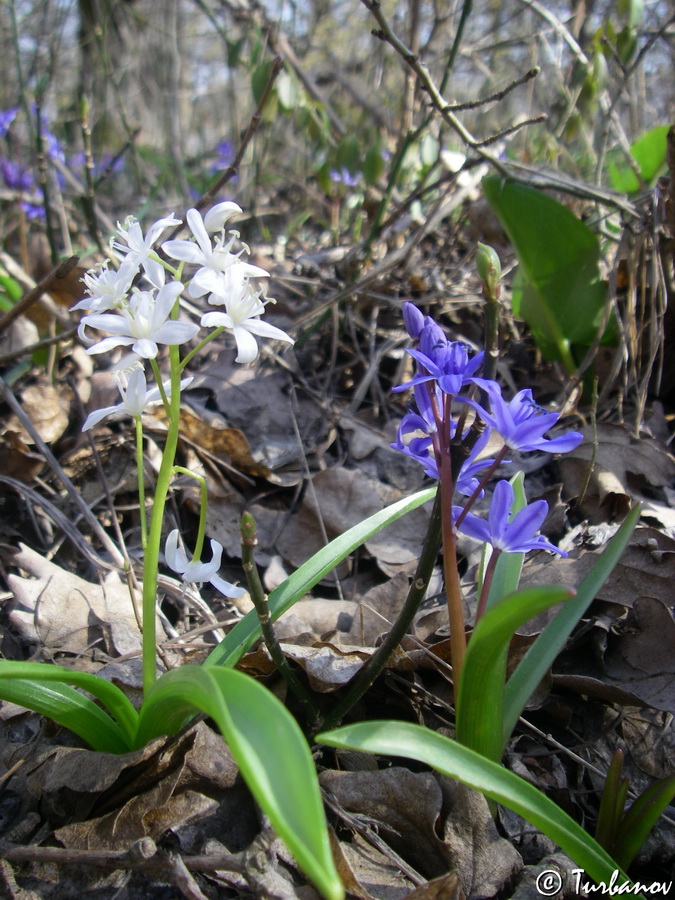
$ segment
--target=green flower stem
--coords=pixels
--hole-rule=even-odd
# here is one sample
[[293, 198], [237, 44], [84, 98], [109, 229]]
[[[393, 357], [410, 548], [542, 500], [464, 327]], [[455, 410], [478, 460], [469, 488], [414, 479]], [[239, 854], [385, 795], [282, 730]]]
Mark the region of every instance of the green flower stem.
[[174, 474], [183, 474], [193, 478], [200, 484], [200, 514], [197, 538], [192, 558], [194, 562], [200, 561], [205, 538], [206, 516], [208, 505], [208, 497], [206, 479], [201, 475], [181, 466], [174, 466], [173, 469]]
[[150, 689], [156, 680], [156, 613], [158, 566], [165, 506], [174, 470], [174, 463], [179, 435], [180, 401], [180, 361], [178, 346], [169, 346], [169, 355], [171, 378], [171, 395], [168, 403], [169, 415], [167, 436], [157, 479], [147, 544], [144, 557], [143, 594], [143, 644], [142, 653], [144, 694]]
[[180, 364], [181, 373], [198, 352], [209, 343], [221, 334], [226, 330], [224, 326], [222, 326], [215, 329], [205, 338], [192, 349], [185, 357]]
[[165, 409], [168, 418], [171, 419], [171, 408], [169, 400], [165, 391], [163, 381], [156, 359], [152, 358], [150, 361], [156, 383], [159, 390], [163, 405]]
[[136, 434], [136, 459], [138, 479], [139, 508], [141, 532], [141, 546], [145, 552], [147, 544], [147, 518], [145, 502], [144, 467], [143, 442], [143, 429], [141, 417], [139, 416], [135, 418]]
[[246, 577], [251, 598], [255, 607], [265, 644], [273, 661], [288, 687], [301, 704], [308, 722], [315, 723], [318, 719], [318, 712], [305, 688], [296, 676], [282, 650], [274, 629], [268, 603], [255, 560], [254, 550], [258, 543], [255, 520], [250, 513], [244, 511], [241, 521], [242, 564]]
[[400, 614], [382, 643], [373, 655], [350, 683], [342, 699], [324, 719], [322, 729], [329, 729], [337, 726], [352, 707], [356, 704], [385, 668], [391, 656], [407, 632], [426, 592], [436, 563], [441, 543], [441, 509], [440, 492], [437, 492], [422, 550], [418, 562], [414, 578]]

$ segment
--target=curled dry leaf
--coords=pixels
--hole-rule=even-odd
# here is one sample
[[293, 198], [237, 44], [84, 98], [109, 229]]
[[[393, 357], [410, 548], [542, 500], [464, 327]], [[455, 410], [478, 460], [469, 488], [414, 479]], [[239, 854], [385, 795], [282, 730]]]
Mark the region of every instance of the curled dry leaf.
[[[24, 642], [47, 647], [52, 652], [61, 651], [77, 654], [82, 653], [94, 643], [102, 644], [110, 655], [124, 655], [139, 650], [141, 646], [141, 638], [128, 587], [112, 572], [102, 584], [92, 584], [65, 570], [24, 545], [20, 545], [20, 550], [13, 558], [13, 563], [32, 577], [13, 575], [8, 576], [9, 585], [14, 595], [9, 614], [10, 621]], [[157, 633], [164, 635], [163, 629]]]
[[[579, 510], [580, 514], [594, 523], [624, 516], [631, 499], [652, 498], [654, 488], [671, 487], [675, 479], [675, 460], [662, 441], [642, 433], [638, 440], [623, 426], [601, 422], [597, 429], [597, 452], [588, 487]], [[580, 429], [585, 436], [584, 442], [558, 460], [566, 494], [578, 499], [582, 493], [591, 464], [594, 447], [594, 438], [592, 428]]]

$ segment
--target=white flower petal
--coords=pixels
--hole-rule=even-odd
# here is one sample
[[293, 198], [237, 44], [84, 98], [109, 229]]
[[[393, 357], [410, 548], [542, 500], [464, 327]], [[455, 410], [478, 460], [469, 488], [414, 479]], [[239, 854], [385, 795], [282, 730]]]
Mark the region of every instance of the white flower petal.
[[235, 599], [247, 593], [245, 589], [231, 584], [217, 575], [211, 576], [210, 583], [222, 594], [231, 599]]
[[106, 407], [92, 412], [88, 415], [82, 427], [82, 432], [89, 430], [109, 415], [115, 414], [123, 409], [123, 404], [119, 404], [120, 405]]
[[233, 216], [242, 213], [241, 208], [234, 201], [224, 201], [211, 208], [204, 216], [204, 225], [207, 232], [212, 233], [220, 232], [224, 227], [225, 222]]
[[256, 341], [252, 334], [244, 327], [238, 325], [233, 328], [233, 335], [236, 342], [238, 353], [235, 362], [244, 364], [254, 361], [258, 355], [258, 346]]
[[193, 241], [182, 240], [175, 240], [167, 241], [162, 245], [162, 249], [172, 258], [191, 263], [201, 265], [204, 261], [204, 255], [197, 245]]
[[289, 335], [279, 328], [257, 318], [252, 318], [247, 320], [241, 325], [248, 330], [257, 335], [277, 340], [285, 341], [293, 344], [294, 340]]
[[133, 351], [145, 359], [155, 359], [159, 352], [159, 348], [155, 342], [149, 338], [139, 338], [133, 345]]
[[90, 355], [95, 355], [106, 352], [119, 346], [128, 346], [134, 343], [135, 339], [130, 336], [116, 336], [112, 337], [106, 338], [87, 348], [86, 348], [85, 352]]

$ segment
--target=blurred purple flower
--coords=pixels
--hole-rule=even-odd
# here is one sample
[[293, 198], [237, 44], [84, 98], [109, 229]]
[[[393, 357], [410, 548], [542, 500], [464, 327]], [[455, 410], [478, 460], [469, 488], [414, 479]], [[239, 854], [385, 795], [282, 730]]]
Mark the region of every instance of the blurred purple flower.
[[4, 137], [8, 132], [11, 125], [15, 118], [18, 111], [18, 107], [13, 107], [0, 112], [0, 138]]
[[356, 186], [359, 181], [361, 173], [358, 172], [352, 175], [347, 167], [342, 166], [339, 170], [332, 167], [329, 171], [329, 179], [335, 183], [341, 183], [347, 186]]
[[[548, 513], [548, 503], [544, 500], [539, 500], [525, 506], [511, 518], [511, 509], [514, 499], [513, 486], [507, 480], [500, 480], [495, 487], [487, 521], [468, 512], [459, 527], [459, 531], [475, 539], [489, 544], [494, 548], [503, 552], [518, 553], [542, 549], [567, 557], [567, 553], [560, 550], [544, 536], [537, 533], [540, 529]], [[456, 520], [462, 511], [462, 507], [453, 507], [453, 518]]]
[[22, 167], [8, 159], [5, 158], [0, 160], [0, 172], [7, 187], [13, 190], [24, 192], [32, 191], [34, 187], [34, 181], [32, 173], [22, 168]]

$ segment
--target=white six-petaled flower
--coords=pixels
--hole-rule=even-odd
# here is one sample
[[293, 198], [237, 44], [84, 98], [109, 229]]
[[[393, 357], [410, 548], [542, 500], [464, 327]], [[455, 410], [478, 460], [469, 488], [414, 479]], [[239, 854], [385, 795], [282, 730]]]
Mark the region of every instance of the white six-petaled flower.
[[[199, 267], [193, 276], [188, 287], [188, 295], [195, 299], [219, 290], [221, 276], [233, 265], [243, 266], [246, 275], [253, 277], [268, 277], [268, 272], [262, 268], [240, 261], [242, 250], [237, 254], [230, 252], [236, 238], [235, 234], [225, 243], [223, 234], [213, 245], [205, 223], [209, 221], [209, 212], [204, 221], [197, 209], [189, 209], [186, 218], [195, 240], [172, 240], [164, 242], [162, 248], [165, 253], [175, 259], [190, 263]], [[208, 223], [212, 225], [219, 223], [223, 217], [219, 215]]]
[[[157, 386], [148, 390], [145, 373], [142, 366], [138, 365], [133, 367], [126, 377], [124, 372], [117, 373], [118, 388], [122, 397], [122, 403], [97, 410], [90, 413], [82, 426], [82, 431], [87, 431], [107, 417], [119, 418], [124, 416], [139, 417], [145, 410], [162, 402], [160, 391]], [[163, 387], [168, 400], [171, 395], [171, 384], [170, 379], [163, 383]], [[181, 391], [193, 381], [192, 376], [181, 380], [180, 385]]]
[[223, 549], [222, 545], [214, 539], [210, 540], [212, 555], [211, 562], [205, 563], [189, 560], [185, 551], [179, 544], [179, 531], [175, 529], [168, 535], [165, 546], [165, 559], [171, 569], [181, 575], [184, 581], [201, 585], [206, 582], [210, 583], [225, 596], [229, 598], [237, 598], [246, 593], [245, 589], [235, 586], [216, 575], [220, 567]]
[[118, 313], [91, 314], [82, 318], [78, 331], [80, 338], [85, 342], [90, 342], [86, 334], [87, 327], [110, 333], [112, 337], [104, 338], [86, 349], [87, 354], [99, 354], [120, 346], [131, 346], [133, 351], [145, 359], [156, 358], [159, 344], [176, 345], [191, 340], [199, 330], [199, 326], [195, 323], [177, 321], [169, 318], [174, 305], [183, 289], [183, 283], [173, 280], [155, 292], [137, 291], [131, 295], [127, 307], [120, 309]]
[[134, 217], [128, 217], [125, 222], [125, 227], [118, 223], [117, 233], [124, 239], [125, 243], [114, 241], [112, 246], [122, 260], [136, 267], [137, 271], [142, 267], [150, 280], [154, 285], [164, 284], [164, 270], [162, 264], [154, 256], [153, 245], [161, 235], [168, 227], [182, 224], [182, 221], [170, 214], [152, 224], [144, 237], [140, 224]]
[[223, 293], [213, 293], [208, 300], [212, 303], [224, 304], [225, 312], [209, 312], [202, 316], [201, 325], [205, 327], [221, 327], [231, 330], [235, 339], [238, 353], [235, 361], [239, 363], [249, 363], [256, 359], [258, 352], [258, 346], [254, 335], [293, 343], [293, 339], [282, 330], [260, 319], [266, 308], [260, 297], [260, 293], [254, 289], [245, 275], [241, 275], [238, 281], [234, 270]]

